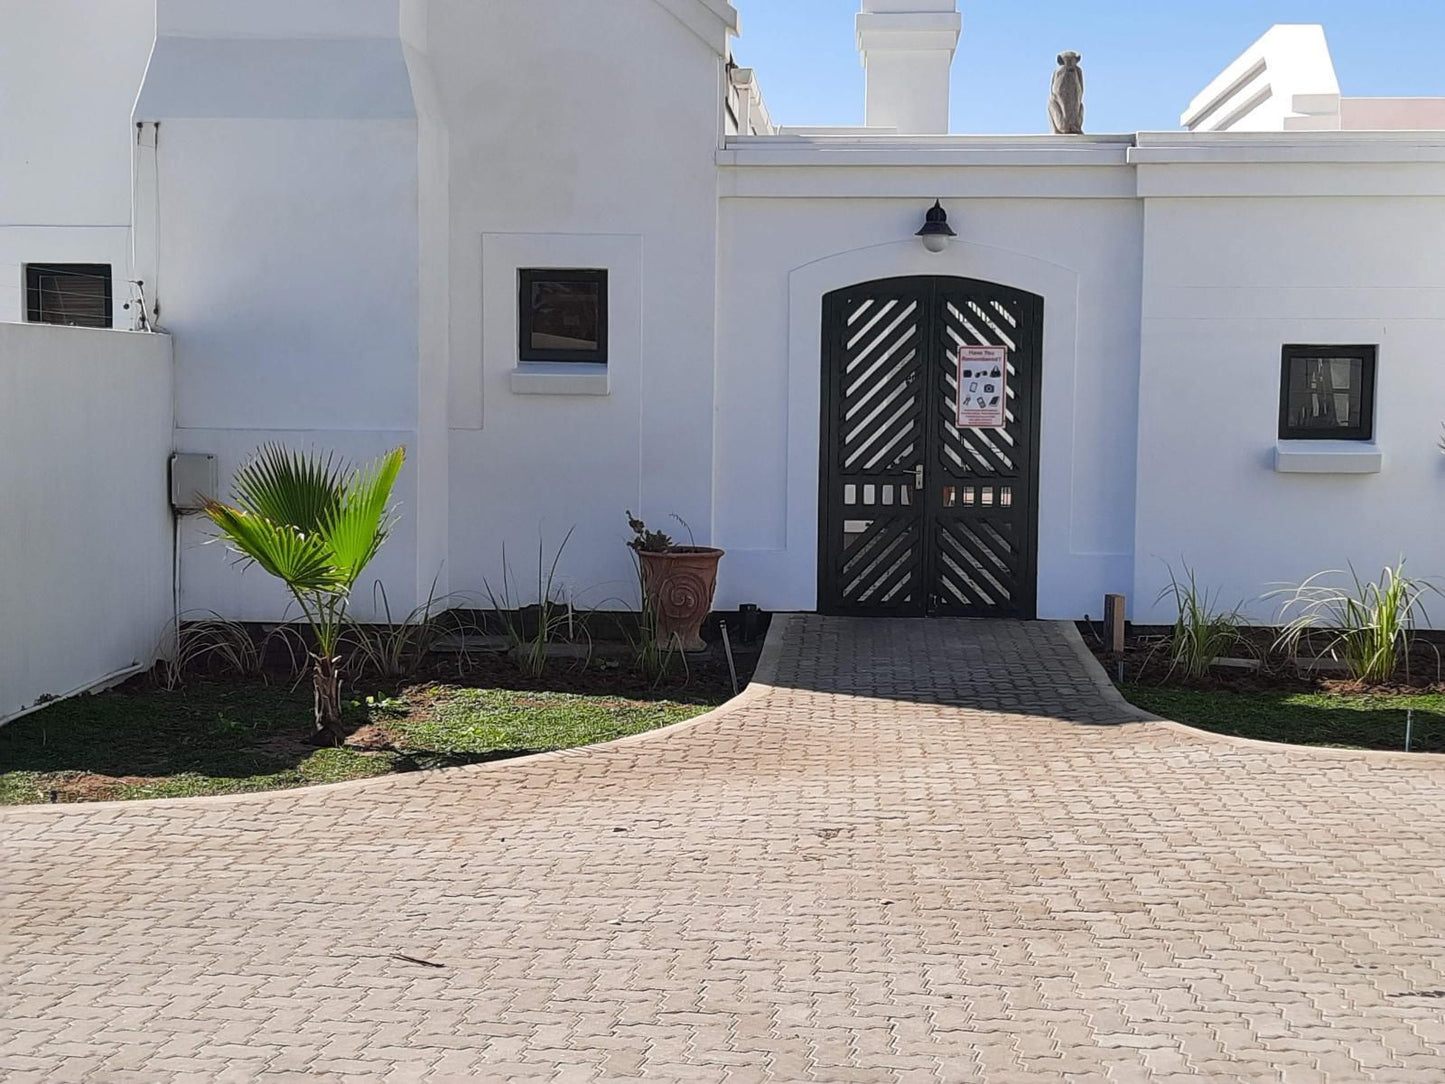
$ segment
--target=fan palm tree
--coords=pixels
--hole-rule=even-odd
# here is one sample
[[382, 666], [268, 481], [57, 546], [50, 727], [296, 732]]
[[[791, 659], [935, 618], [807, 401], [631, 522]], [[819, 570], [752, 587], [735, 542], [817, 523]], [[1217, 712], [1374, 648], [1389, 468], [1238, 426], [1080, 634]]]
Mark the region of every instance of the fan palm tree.
[[385, 541], [393, 523], [389, 501], [403, 462], [405, 450], [399, 447], [359, 470], [328, 454], [295, 452], [276, 444], [266, 444], [238, 470], [233, 485], [233, 504], [210, 500], [204, 509], [238, 555], [286, 583], [312, 630], [315, 730], [317, 744], [338, 744], [346, 737], [342, 725], [338, 647], [351, 591], [359, 577]]

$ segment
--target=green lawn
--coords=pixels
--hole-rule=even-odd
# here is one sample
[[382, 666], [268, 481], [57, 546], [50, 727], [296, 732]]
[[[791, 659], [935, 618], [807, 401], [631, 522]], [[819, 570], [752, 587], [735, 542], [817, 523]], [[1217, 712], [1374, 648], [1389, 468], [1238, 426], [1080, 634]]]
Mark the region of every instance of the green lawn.
[[1120, 688], [1129, 701], [1158, 716], [1218, 733], [1264, 740], [1306, 745], [1403, 750], [1408, 708], [1414, 711], [1411, 751], [1445, 752], [1445, 695], [1375, 696], [1294, 692], [1248, 693], [1201, 691], [1143, 685], [1125, 685]]
[[63, 701], [0, 728], [0, 804], [73, 801], [208, 795], [287, 788], [482, 761], [604, 742], [681, 721], [708, 710], [710, 704], [437, 685], [413, 686], [388, 699], [352, 702], [346, 710], [355, 733], [348, 747], [318, 750], [305, 743], [311, 711], [309, 686], [296, 691], [258, 684], [196, 682], [182, 691], [120, 691]]

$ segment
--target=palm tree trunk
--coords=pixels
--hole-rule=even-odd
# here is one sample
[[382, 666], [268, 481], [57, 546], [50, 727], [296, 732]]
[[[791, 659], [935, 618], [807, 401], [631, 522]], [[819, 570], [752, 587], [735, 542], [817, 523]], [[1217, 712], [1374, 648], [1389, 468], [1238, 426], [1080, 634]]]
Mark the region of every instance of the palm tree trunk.
[[315, 729], [313, 739], [318, 746], [340, 746], [346, 737], [341, 718], [340, 672], [338, 666], [339, 659], [320, 654], [313, 656], [314, 664], [313, 674]]

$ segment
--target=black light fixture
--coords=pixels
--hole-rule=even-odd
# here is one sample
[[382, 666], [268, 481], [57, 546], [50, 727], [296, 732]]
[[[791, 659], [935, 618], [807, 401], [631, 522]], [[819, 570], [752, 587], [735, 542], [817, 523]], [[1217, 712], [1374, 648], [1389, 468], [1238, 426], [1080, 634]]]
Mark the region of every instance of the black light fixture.
[[921, 238], [926, 249], [932, 253], [940, 253], [946, 249], [951, 239], [958, 234], [949, 226], [947, 213], [941, 205], [941, 201], [936, 200], [934, 206], [927, 212], [925, 224], [916, 235]]

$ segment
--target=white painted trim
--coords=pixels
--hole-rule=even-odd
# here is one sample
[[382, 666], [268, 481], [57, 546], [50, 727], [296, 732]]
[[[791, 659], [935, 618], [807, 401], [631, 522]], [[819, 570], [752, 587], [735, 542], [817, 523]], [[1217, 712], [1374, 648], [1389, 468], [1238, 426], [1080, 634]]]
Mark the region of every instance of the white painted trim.
[[657, 4], [708, 45], [720, 56], [726, 56], [728, 36], [740, 34], [740, 16], [728, 0], [654, 0]]
[[1061, 167], [1046, 169], [971, 168], [934, 163], [931, 168], [891, 168], [845, 164], [853, 168], [830, 168], [844, 163], [812, 163], [810, 168], [774, 168], [770, 165], [724, 166], [719, 172], [719, 194], [724, 198], [799, 198], [811, 200], [834, 198], [926, 200], [930, 205], [934, 198], [1057, 199], [1099, 199], [1138, 200], [1138, 180], [1135, 172], [1122, 164], [1113, 169]]
[[957, 12], [865, 12], [855, 15], [855, 34], [858, 51], [863, 55], [863, 65], [867, 67], [867, 53], [894, 51], [908, 52], [939, 51], [954, 54], [962, 31], [962, 16]]
[[1406, 144], [1379, 141], [1361, 142], [1336, 141], [1327, 137], [1305, 142], [1293, 140], [1268, 143], [1237, 143], [1155, 146], [1139, 145], [1128, 151], [1128, 163], [1135, 165], [1224, 164], [1382, 164], [1431, 163], [1445, 162], [1445, 144], [1430, 137]]
[[1304, 131], [1253, 133], [1147, 133], [1095, 136], [930, 136], [785, 130], [776, 136], [729, 136], [717, 159], [720, 166], [913, 168], [923, 166], [1100, 167], [1184, 165], [1428, 165], [1445, 163], [1445, 132], [1364, 132]]
[[[1193, 130], [1200, 128], [1206, 121], [1228, 107], [1244, 89], [1257, 84], [1260, 79], [1267, 76], [1268, 63], [1262, 56], [1250, 63], [1242, 64], [1237, 62], [1211, 86], [1219, 86], [1218, 92], [1197, 96], [1188, 109], [1181, 117], [1181, 126]], [[1261, 94], [1266, 98], [1272, 94], [1272, 89], [1266, 81], [1255, 97]], [[1200, 101], [1207, 96], [1207, 100]]]
[[[641, 236], [624, 234], [486, 233], [479, 236], [481, 306], [453, 314], [453, 337], [458, 336], [457, 319], [474, 322], [466, 337], [481, 348], [478, 354], [453, 353], [450, 377], [449, 427], [453, 429], [483, 429], [488, 396], [500, 404], [513, 402], [512, 410], [522, 405], [506, 398], [508, 391], [517, 394], [623, 396], [639, 385], [643, 352], [643, 245]], [[578, 380], [576, 363], [562, 363], [572, 375], [553, 376], [544, 363], [522, 362], [519, 356], [518, 272], [525, 268], [588, 268], [608, 271], [608, 355], [613, 365], [604, 367], [603, 390], [597, 390], [598, 379]]]
[[1137, 132], [1132, 138], [1137, 146], [1170, 146], [1289, 145], [1300, 146], [1323, 145], [1419, 145], [1438, 146], [1445, 145], [1445, 130], [1264, 131], [1192, 132], [1164, 130]]
[[1275, 453], [1275, 470], [1279, 473], [1342, 474], [1378, 474], [1382, 470], [1383, 454], [1378, 445], [1372, 442], [1337, 441], [1282, 440], [1277, 443]]
[[797, 134], [792, 133], [773, 136], [729, 137], [718, 157], [720, 166], [786, 166], [809, 167], [831, 166], [908, 168], [920, 166], [1080, 166], [1121, 167], [1127, 165], [1133, 136], [954, 137], [950, 136]]
[[1380, 162], [1374, 163], [1316, 163], [1283, 161], [1253, 164], [1205, 161], [1157, 165], [1141, 164], [1137, 171], [1137, 194], [1142, 198], [1280, 198], [1294, 200], [1309, 197], [1445, 197], [1445, 159], [1437, 163]]
[[513, 394], [529, 395], [606, 396], [610, 394], [609, 371], [606, 363], [530, 362], [519, 362], [509, 375], [510, 389]]
[[370, 38], [273, 40], [258, 38], [206, 38], [162, 37], [157, 40], [133, 111], [136, 122], [187, 118], [254, 120], [341, 120], [415, 122], [416, 110], [410, 76], [400, 41]]

